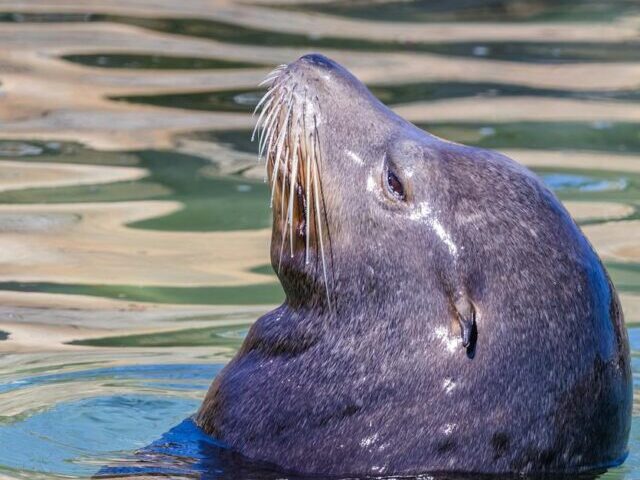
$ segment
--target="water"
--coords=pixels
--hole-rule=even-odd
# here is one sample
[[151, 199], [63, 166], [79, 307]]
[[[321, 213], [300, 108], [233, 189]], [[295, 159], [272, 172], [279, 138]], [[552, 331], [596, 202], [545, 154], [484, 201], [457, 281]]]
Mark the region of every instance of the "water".
[[[198, 430], [190, 420], [213, 377], [235, 353], [253, 320], [282, 300], [283, 293], [267, 263], [270, 219], [262, 166], [255, 164], [255, 146], [250, 143], [251, 111], [261, 94], [256, 85], [270, 68], [312, 50], [321, 50], [348, 66], [368, 83], [377, 97], [432, 133], [455, 141], [501, 150], [534, 169], [563, 200], [604, 260], [621, 296], [632, 343], [634, 380], [640, 375], [640, 132], [638, 75], [640, 6], [634, 0], [510, 0], [379, 2], [279, 2], [250, 6], [232, 2], [111, 1], [17, 4], [0, 0], [0, 381], [0, 478], [46, 479], [155, 474], [209, 478], [278, 478], [268, 465], [245, 464]], [[640, 421], [635, 407], [628, 460], [603, 475], [605, 479], [640, 479]]]

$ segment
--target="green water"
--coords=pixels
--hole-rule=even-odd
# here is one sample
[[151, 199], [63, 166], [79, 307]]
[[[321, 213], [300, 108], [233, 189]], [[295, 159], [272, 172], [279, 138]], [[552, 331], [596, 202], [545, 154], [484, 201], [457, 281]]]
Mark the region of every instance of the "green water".
[[[621, 122], [522, 122], [499, 123], [489, 120], [485, 122], [479, 123], [474, 122], [442, 123], [436, 122], [419, 124], [421, 127], [438, 136], [470, 145], [493, 149], [510, 149], [519, 148], [560, 151], [594, 151], [606, 153], [636, 153], [640, 151], [640, 124]], [[199, 132], [193, 137], [231, 144], [240, 151], [251, 152], [253, 148], [247, 131], [227, 131], [223, 132]]]
[[[371, 91], [388, 106], [416, 102], [471, 97], [507, 97], [528, 96], [554, 98], [568, 98], [594, 100], [613, 100], [636, 101], [640, 100], [640, 92], [636, 90], [627, 90], [577, 91], [554, 89], [546, 89], [499, 83], [426, 82], [384, 86], [386, 85], [370, 85]], [[196, 110], [235, 112], [251, 112], [259, 100], [261, 92], [257, 90], [245, 89], [243, 90], [213, 91], [192, 93], [124, 96], [112, 96], [111, 100], [142, 104]]]
[[610, 2], [586, 0], [520, 0], [510, 1], [498, 0], [476, 1], [432, 2], [428, 0], [404, 1], [392, 1], [374, 5], [370, 2], [357, 0], [348, 2], [336, 1], [289, 6], [290, 9], [326, 13], [364, 19], [382, 20], [402, 22], [454, 22], [458, 21], [473, 22], [585, 22], [617, 19], [626, 15], [637, 14], [640, 8], [635, 0], [615, 0]]
[[70, 153], [59, 153], [53, 157], [27, 157], [39, 161], [52, 161], [112, 165], [122, 165], [125, 158], [129, 160], [126, 164], [142, 167], [149, 171], [149, 175], [140, 180], [97, 185], [84, 185], [71, 187], [26, 189], [0, 193], [0, 203], [52, 203], [107, 202], [138, 200], [171, 200], [180, 202], [183, 206], [181, 210], [166, 216], [133, 223], [129, 227], [158, 230], [197, 231], [212, 231], [265, 228], [270, 226], [270, 212], [264, 200], [269, 193], [265, 182], [234, 176], [217, 176], [209, 160], [172, 151], [144, 151], [108, 154], [104, 154], [97, 163], [86, 149], [70, 146]]
[[278, 283], [273, 283], [246, 285], [235, 287], [214, 286], [210, 287], [172, 287], [121, 285], [62, 284], [52, 283], [46, 283], [4, 282], [0, 283], [0, 290], [24, 292], [36, 292], [59, 293], [95, 296], [134, 301], [177, 304], [220, 305], [238, 304], [253, 305], [275, 304], [283, 301], [284, 295]]
[[204, 346], [228, 346], [235, 350], [239, 348], [248, 329], [248, 324], [247, 327], [234, 331], [228, 328], [216, 327], [177, 330], [169, 332], [139, 335], [132, 335], [117, 337], [107, 337], [88, 340], [71, 342], [71, 344], [104, 347], [181, 347]]
[[[371, 51], [402, 51], [430, 53], [452, 56], [475, 57], [518, 62], [564, 63], [585, 62], [635, 62], [640, 59], [640, 55], [637, 42], [623, 42], [606, 44], [583, 42], [525, 42], [521, 41], [503, 42], [463, 42], [431, 43], [421, 42], [401, 43], [386, 41], [365, 40], [336, 37], [314, 38], [304, 35], [241, 26], [224, 22], [194, 18], [161, 18], [127, 17], [115, 15], [95, 15], [77, 13], [61, 17], [58, 21], [79, 22], [113, 22], [147, 28], [155, 31], [195, 37], [208, 38], [224, 42], [252, 45], [283, 47], [294, 45], [313, 50], [332, 49], [341, 49]], [[15, 22], [15, 14], [0, 14], [0, 21]], [[81, 59], [68, 58], [83, 64], [98, 63], [98, 60], [89, 61], [86, 56]], [[43, 21], [38, 17], [26, 16], [24, 21]], [[102, 53], [97, 57], [105, 57], [106, 53]], [[149, 59], [137, 63], [149, 63]]]
[[244, 27], [216, 21], [197, 19], [151, 19], [105, 15], [91, 18], [96, 21], [110, 21], [143, 27], [162, 32], [214, 39], [231, 43], [267, 45], [276, 47], [294, 45], [305, 47], [312, 50], [333, 49], [422, 52], [465, 57], [480, 57], [503, 60], [552, 63], [586, 61], [594, 62], [611, 61], [638, 61], [640, 54], [636, 43], [618, 43], [604, 47], [600, 44], [567, 42], [560, 43], [512, 42], [506, 43], [468, 42], [431, 43], [416, 42], [406, 43], [367, 40], [349, 39], [337, 37], [311, 38], [305, 35], [290, 34]]
[[104, 68], [127, 69], [150, 69], [155, 70], [159, 69], [178, 70], [190, 70], [231, 69], [265, 67], [265, 65], [247, 62], [232, 61], [220, 59], [158, 55], [126, 54], [106, 53], [101, 55], [89, 54], [81, 54], [65, 55], [60, 58], [83, 65]]
[[[0, 189], [0, 230], [17, 253], [0, 257], [0, 293], [7, 299], [0, 306], [0, 477], [23, 479], [89, 478], [105, 464], [128, 464], [134, 451], [154, 442], [179, 424], [180, 456], [196, 478], [208, 478], [194, 466], [204, 464], [193, 446], [206, 441], [180, 423], [194, 412], [212, 379], [236, 351], [253, 320], [282, 301], [284, 295], [266, 256], [242, 270], [248, 280], [229, 282], [215, 274], [202, 281], [207, 265], [189, 266], [197, 282], [143, 259], [134, 268], [155, 273], [165, 281], [140, 281], [126, 260], [137, 245], [110, 248], [78, 228], [72, 243], [60, 243], [61, 230], [86, 221], [81, 208], [171, 202], [179, 208], [124, 224], [125, 233], [144, 236], [150, 249], [163, 235], [176, 234], [174, 241], [163, 240], [161, 254], [186, 263], [201, 236], [219, 233], [249, 236], [270, 226], [269, 187], [253, 171], [256, 146], [250, 142], [250, 131], [232, 125], [173, 133], [173, 144], [133, 148], [113, 141], [104, 148], [92, 147], [73, 137], [63, 120], [50, 126], [45, 134], [29, 136], [29, 121], [46, 121], [49, 111], [32, 120], [26, 110], [24, 133], [0, 138], [0, 188], [17, 174], [8, 165], [131, 167], [144, 169], [146, 175], [139, 179]], [[528, 41], [447, 39], [440, 42], [408, 42], [365, 35], [352, 39], [338, 31], [326, 36], [298, 34], [264, 20], [260, 29], [245, 26], [228, 17], [213, 19], [191, 13], [171, 16], [139, 4], [140, 14], [91, 12], [85, 4], [72, 2], [63, 9], [6, 11], [0, 14], [0, 27], [10, 27], [15, 37], [32, 28], [46, 41], [54, 28], [110, 24], [175, 40], [212, 41], [211, 48], [177, 53], [166, 49], [137, 51], [135, 45], [115, 49], [116, 40], [88, 49], [82, 42], [34, 57], [58, 56], [49, 73], [52, 82], [60, 81], [66, 67], [119, 86], [103, 95], [111, 107], [130, 111], [158, 107], [158, 118], [176, 113], [248, 114], [263, 91], [247, 84], [245, 75], [254, 71], [259, 78], [271, 67], [307, 50], [336, 50], [348, 61], [366, 57], [373, 72], [377, 68], [372, 54], [437, 55], [457, 62], [464, 71], [466, 61], [502, 61], [495, 68], [515, 69], [541, 64], [548, 69], [570, 65], [640, 64], [640, 37], [621, 41], [573, 41], [539, 38]], [[548, 121], [428, 121], [419, 126], [446, 139], [496, 150], [533, 150], [536, 154], [595, 155], [602, 159], [599, 168], [558, 165], [533, 169], [564, 202], [606, 202], [631, 207], [621, 218], [590, 216], [578, 221], [585, 230], [625, 221], [629, 239], [640, 239], [640, 169], [608, 166], [611, 159], [637, 162], [640, 157], [640, 124], [635, 121], [558, 121], [550, 111]], [[631, 0], [544, 0], [356, 1], [271, 6], [280, 13], [318, 13], [358, 22], [396, 22], [399, 33], [407, 21], [432, 27], [447, 22], [527, 26], [538, 22], [551, 28], [561, 22], [581, 28], [593, 21], [608, 25], [640, 16], [640, 4]], [[639, 88], [575, 88], [571, 78], [556, 88], [474, 79], [455, 79], [386, 81], [385, 69], [402, 67], [382, 64], [369, 88], [385, 103], [394, 106], [425, 102], [498, 97], [636, 103], [640, 100]], [[640, 257], [631, 251], [629, 258], [607, 257], [604, 261], [621, 297], [630, 331], [634, 380], [640, 375]], [[234, 79], [223, 86], [173, 87], [124, 89], [121, 84], [143, 85], [155, 76], [196, 74], [200, 72]], [[609, 480], [640, 479], [640, 423], [635, 411], [628, 460], [602, 477]], [[29, 235], [50, 240], [37, 249], [22, 246], [15, 227], [27, 208], [35, 210], [45, 220]], [[99, 275], [106, 263], [130, 274], [114, 279]], [[4, 82], [0, 56], [0, 98], [13, 99], [10, 82]], [[54, 261], [81, 246], [86, 255], [60, 265]], [[258, 57], [244, 58], [245, 49], [257, 49]], [[269, 239], [267, 235], [250, 244], [256, 249]], [[109, 133], [112, 125], [97, 125], [98, 133]], [[240, 260], [251, 252], [228, 250]], [[80, 104], [62, 106], [70, 111], [85, 108]], [[87, 266], [96, 279], [78, 273]], [[38, 70], [23, 67], [25, 79]], [[65, 209], [56, 218], [48, 209]]]

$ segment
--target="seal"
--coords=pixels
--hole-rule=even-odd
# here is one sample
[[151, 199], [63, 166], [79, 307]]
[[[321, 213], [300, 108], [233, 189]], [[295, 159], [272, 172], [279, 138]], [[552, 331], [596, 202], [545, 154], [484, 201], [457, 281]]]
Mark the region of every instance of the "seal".
[[270, 88], [260, 103], [259, 143], [272, 187], [273, 224], [271, 261], [287, 296], [284, 303], [255, 322], [236, 356], [215, 379], [195, 419], [199, 427], [246, 457], [299, 473], [361, 476], [444, 472], [549, 474], [590, 471], [617, 464], [625, 459], [631, 418], [632, 392], [628, 339], [618, 298], [600, 259], [562, 205], [532, 172], [501, 154], [440, 139], [412, 125], [385, 107], [347, 70], [322, 55], [310, 54], [279, 68], [267, 79]]

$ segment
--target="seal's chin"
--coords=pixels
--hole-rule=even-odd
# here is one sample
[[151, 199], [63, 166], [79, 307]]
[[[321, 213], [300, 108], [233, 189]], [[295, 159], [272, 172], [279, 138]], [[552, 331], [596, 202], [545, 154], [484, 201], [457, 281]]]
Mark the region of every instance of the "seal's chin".
[[293, 268], [310, 274], [319, 270], [326, 286], [327, 273], [325, 256], [324, 203], [319, 166], [321, 155], [318, 126], [319, 114], [317, 98], [307, 85], [298, 82], [289, 65], [281, 65], [265, 80], [269, 85], [269, 89], [259, 103], [256, 110], [261, 110], [254, 133], [258, 133], [260, 156], [266, 162], [268, 179], [271, 186], [271, 205], [273, 212], [272, 258], [278, 273], [285, 265], [288, 270]]

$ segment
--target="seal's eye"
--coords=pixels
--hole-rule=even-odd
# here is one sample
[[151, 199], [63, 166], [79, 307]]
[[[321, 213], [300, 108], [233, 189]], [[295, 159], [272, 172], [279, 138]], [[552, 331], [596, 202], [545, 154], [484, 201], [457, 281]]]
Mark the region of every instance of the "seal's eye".
[[406, 197], [404, 188], [398, 176], [394, 173], [392, 169], [388, 167], [386, 173], [386, 181], [387, 187], [389, 191], [393, 196], [399, 200], [404, 201]]

